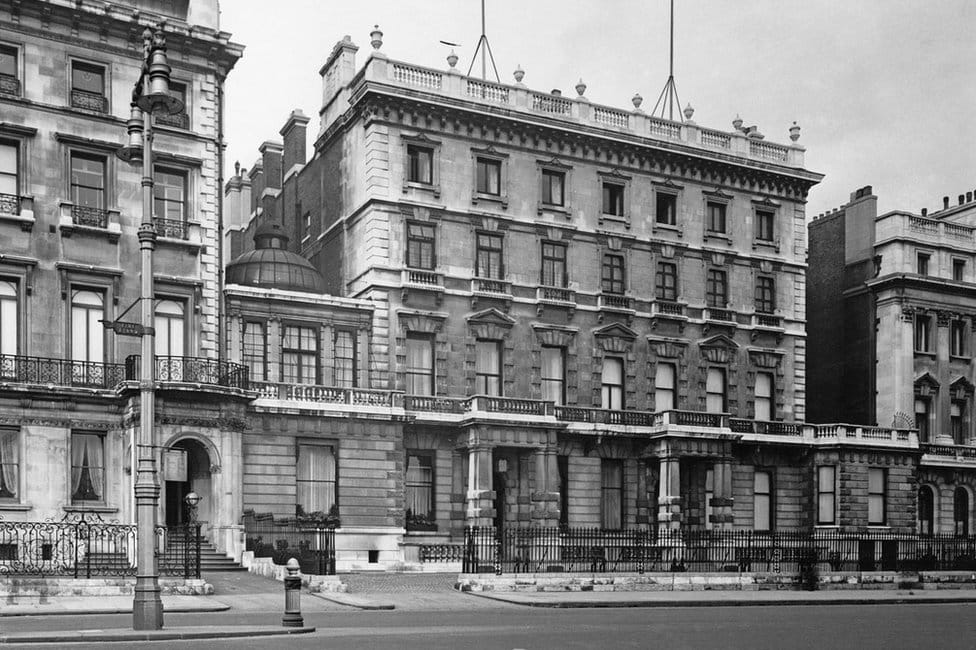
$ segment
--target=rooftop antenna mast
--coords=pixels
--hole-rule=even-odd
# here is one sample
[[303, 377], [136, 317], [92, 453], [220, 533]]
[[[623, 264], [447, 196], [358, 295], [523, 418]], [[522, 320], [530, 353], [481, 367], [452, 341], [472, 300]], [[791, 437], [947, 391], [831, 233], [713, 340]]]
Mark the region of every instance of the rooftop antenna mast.
[[496, 78], [496, 82], [500, 83], [500, 79], [486, 34], [485, 23], [485, 0], [481, 0], [481, 34], [469, 67], [467, 75], [470, 77], [474, 63], [480, 49], [481, 55], [482, 79], [487, 81], [487, 58], [491, 58], [491, 64]]
[[674, 0], [670, 1], [670, 50], [669, 77], [659, 97], [651, 114], [653, 118], [660, 105], [661, 109], [661, 119], [665, 118], [665, 109], [667, 109], [667, 119], [673, 120], [674, 107], [677, 106], [680, 120], [681, 106], [677, 94], [676, 86], [674, 78]]

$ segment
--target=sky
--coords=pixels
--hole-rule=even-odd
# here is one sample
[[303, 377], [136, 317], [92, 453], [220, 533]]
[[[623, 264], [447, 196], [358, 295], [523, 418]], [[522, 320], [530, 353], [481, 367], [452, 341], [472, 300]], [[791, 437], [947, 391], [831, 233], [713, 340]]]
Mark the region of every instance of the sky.
[[[789, 143], [788, 128], [795, 120], [800, 126], [807, 168], [826, 175], [808, 196], [807, 218], [844, 204], [855, 189], [871, 184], [879, 198], [879, 210], [935, 211], [946, 194], [954, 206], [958, 195], [976, 189], [976, 0], [675, 0], [674, 75], [680, 102], [693, 105], [698, 125], [729, 131], [737, 113], [773, 142]], [[382, 50], [389, 58], [446, 70], [449, 50], [440, 40], [457, 43], [458, 68], [466, 73], [480, 35], [480, 0], [276, 0], [222, 0], [221, 28], [246, 50], [226, 82], [226, 162], [249, 168], [258, 157], [258, 147], [264, 140], [280, 140], [278, 132], [292, 109], [300, 108], [310, 117], [309, 142], [317, 131], [322, 85], [318, 72], [336, 42], [348, 33], [359, 47], [357, 69], [371, 51], [369, 34], [376, 23], [384, 33]], [[583, 78], [591, 102], [629, 109], [635, 91], [644, 96], [644, 111], [651, 111], [668, 77], [669, 0], [486, 0], [486, 32], [502, 83], [513, 83], [512, 72], [521, 65], [528, 88], [545, 91], [555, 88], [575, 97], [574, 85]]]

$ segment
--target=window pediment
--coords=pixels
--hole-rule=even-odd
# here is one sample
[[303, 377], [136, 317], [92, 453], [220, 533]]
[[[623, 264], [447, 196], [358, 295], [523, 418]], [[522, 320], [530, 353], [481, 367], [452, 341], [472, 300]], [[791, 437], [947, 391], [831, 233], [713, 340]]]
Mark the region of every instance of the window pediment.
[[652, 351], [660, 358], [664, 358], [675, 359], [684, 356], [687, 348], [687, 341], [680, 339], [669, 339], [648, 337], [648, 343]]
[[972, 396], [974, 392], [974, 385], [965, 376], [961, 376], [950, 383], [950, 393], [954, 399], [963, 399], [968, 396]]
[[926, 372], [916, 378], [914, 382], [915, 393], [924, 396], [930, 395], [938, 392], [940, 384], [936, 378], [928, 372]]
[[750, 360], [752, 364], [759, 368], [770, 369], [776, 369], [780, 364], [783, 357], [783, 351], [753, 348], [748, 350]]
[[441, 331], [443, 325], [447, 318], [448, 314], [437, 312], [417, 312], [399, 311], [397, 315], [402, 329], [409, 332], [434, 333]]
[[543, 345], [562, 347], [568, 347], [572, 345], [578, 330], [571, 328], [560, 327], [542, 323], [533, 323], [532, 327], [536, 335], [538, 342]]
[[720, 188], [716, 188], [715, 190], [703, 190], [702, 194], [709, 199], [726, 202], [730, 202], [734, 198], [733, 195], [724, 191]]
[[502, 339], [507, 337], [516, 321], [502, 312], [494, 308], [490, 308], [470, 315], [467, 319], [469, 328], [472, 334], [475, 338], [486, 339]]
[[710, 362], [723, 364], [727, 363], [734, 358], [736, 351], [739, 347], [732, 339], [724, 335], [719, 334], [699, 342], [699, 346], [705, 359]]

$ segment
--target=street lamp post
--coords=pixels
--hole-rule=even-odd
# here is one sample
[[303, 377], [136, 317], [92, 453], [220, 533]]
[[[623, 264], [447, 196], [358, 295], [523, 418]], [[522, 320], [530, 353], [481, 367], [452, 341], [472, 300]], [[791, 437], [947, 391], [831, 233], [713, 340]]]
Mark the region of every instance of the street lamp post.
[[142, 223], [138, 231], [141, 255], [141, 350], [139, 443], [134, 446], [138, 455], [138, 471], [134, 488], [137, 529], [137, 574], [133, 604], [133, 630], [155, 630], [163, 628], [163, 610], [160, 593], [155, 545], [157, 512], [160, 490], [155, 459], [156, 449], [154, 426], [155, 381], [154, 372], [153, 254], [156, 236], [153, 220], [152, 115], [156, 113], [176, 114], [183, 109], [183, 102], [169, 94], [170, 67], [167, 62], [165, 38], [161, 30], [155, 31], [147, 27], [143, 33], [144, 55], [140, 77], [133, 90], [130, 118], [127, 123], [129, 138], [127, 145], [118, 150], [117, 155], [126, 162], [134, 163], [142, 158]]

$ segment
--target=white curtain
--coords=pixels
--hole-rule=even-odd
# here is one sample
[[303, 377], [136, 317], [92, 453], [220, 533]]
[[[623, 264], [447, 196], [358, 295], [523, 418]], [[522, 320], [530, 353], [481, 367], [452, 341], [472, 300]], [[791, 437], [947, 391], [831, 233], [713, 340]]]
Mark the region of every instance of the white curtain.
[[95, 435], [87, 435], [86, 445], [89, 474], [93, 490], [97, 498], [100, 499], [104, 498], [103, 491], [104, 464], [103, 453], [103, 437]]
[[427, 516], [432, 512], [432, 494], [433, 470], [428, 459], [415, 456], [407, 455], [406, 484], [407, 491], [406, 498], [406, 506], [413, 514]]
[[19, 431], [0, 431], [0, 468], [2, 468], [2, 477], [4, 485], [9, 492], [16, 496], [18, 491], [18, 443]]
[[300, 445], [297, 472], [297, 496], [298, 504], [305, 513], [320, 512], [327, 513], [335, 502], [335, 459], [332, 447], [320, 445]]
[[84, 436], [76, 435], [71, 438], [71, 495], [76, 494], [80, 488], [85, 459], [86, 443]]

